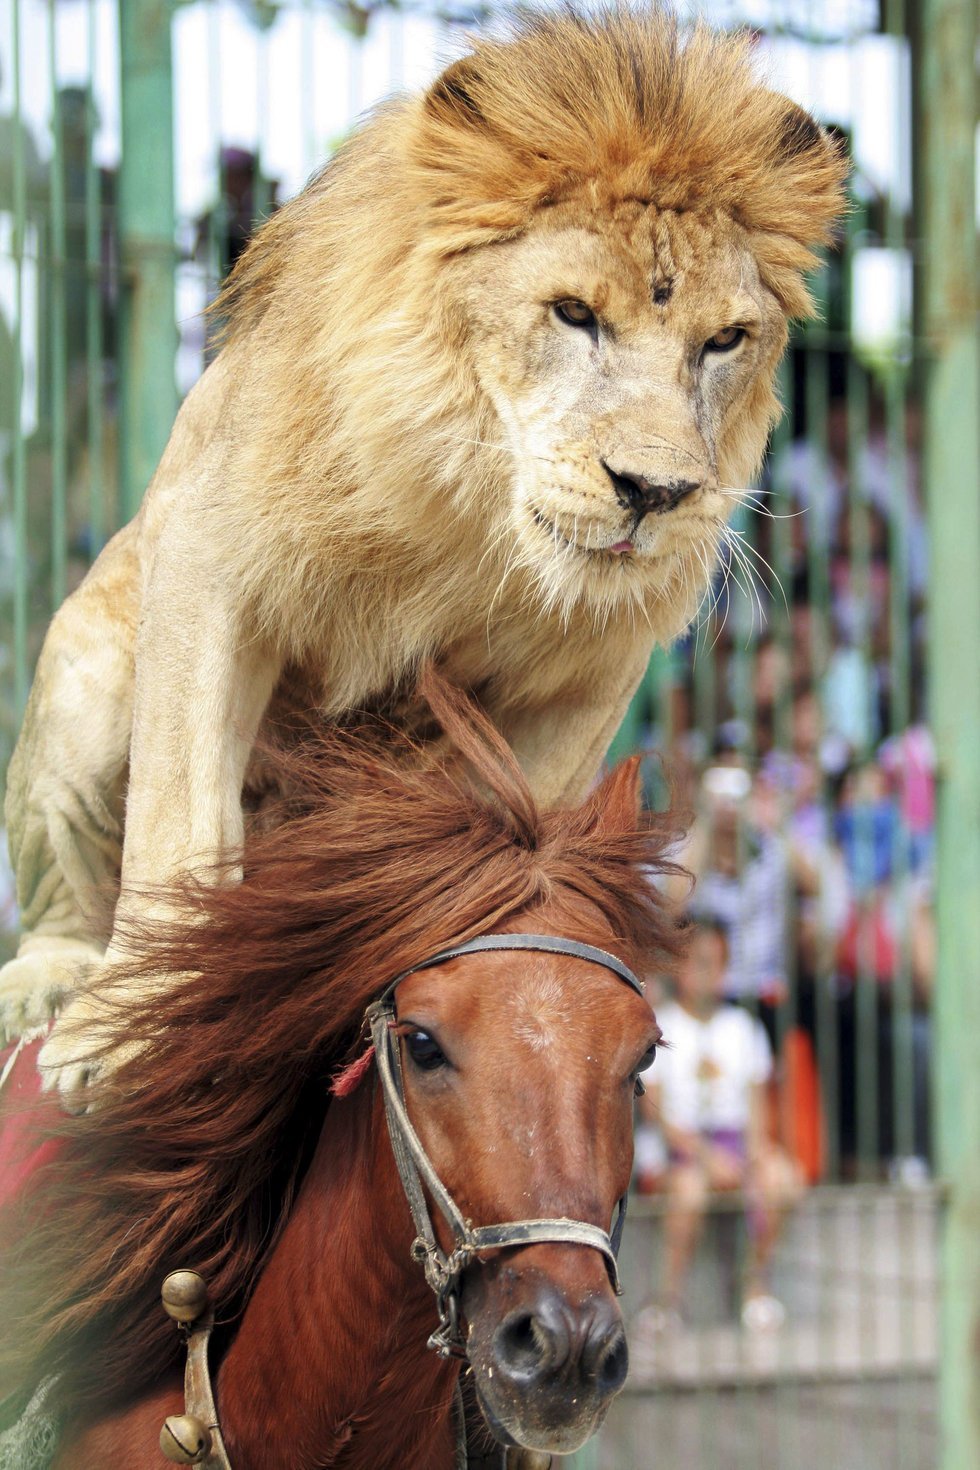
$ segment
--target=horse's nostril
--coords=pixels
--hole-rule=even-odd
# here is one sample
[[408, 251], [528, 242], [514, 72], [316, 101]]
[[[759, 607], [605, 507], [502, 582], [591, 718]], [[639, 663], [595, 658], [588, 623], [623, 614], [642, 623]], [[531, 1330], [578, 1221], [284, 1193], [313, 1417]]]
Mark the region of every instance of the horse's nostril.
[[541, 1316], [527, 1311], [513, 1313], [500, 1326], [494, 1336], [495, 1353], [500, 1366], [513, 1377], [522, 1378], [534, 1377], [554, 1366], [561, 1353], [555, 1330], [545, 1322]]
[[628, 1350], [625, 1331], [618, 1308], [612, 1302], [600, 1302], [597, 1306], [585, 1333], [581, 1354], [581, 1369], [585, 1380], [594, 1382], [599, 1395], [607, 1397], [619, 1391], [625, 1379], [628, 1367]]
[[537, 1329], [532, 1314], [526, 1313], [515, 1314], [503, 1322], [495, 1334], [495, 1345], [501, 1366], [519, 1375], [534, 1373], [541, 1367], [544, 1350], [541, 1329]]
[[598, 1362], [597, 1377], [597, 1387], [602, 1395], [611, 1395], [618, 1392], [625, 1381], [628, 1369], [629, 1354], [625, 1332], [620, 1328], [613, 1334], [613, 1338]]

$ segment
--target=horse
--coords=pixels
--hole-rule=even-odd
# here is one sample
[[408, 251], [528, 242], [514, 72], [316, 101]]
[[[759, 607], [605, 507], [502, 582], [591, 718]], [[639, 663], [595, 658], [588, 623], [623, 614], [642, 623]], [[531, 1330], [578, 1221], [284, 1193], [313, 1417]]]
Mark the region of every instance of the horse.
[[95, 1087], [89, 1110], [51, 1123], [56, 1148], [2, 1212], [0, 1394], [10, 1421], [42, 1384], [60, 1433], [52, 1470], [158, 1464], [161, 1424], [184, 1412], [180, 1334], [158, 1305], [161, 1280], [174, 1269], [200, 1272], [213, 1306], [214, 1446], [196, 1462], [240, 1470], [450, 1469], [455, 1465], [542, 1464], [578, 1448], [598, 1427], [628, 1368], [610, 1225], [629, 1188], [634, 1088], [662, 1038], [634, 970], [669, 962], [678, 949], [676, 917], [651, 876], [671, 867], [672, 817], [643, 811], [638, 759], [620, 764], [577, 808], [539, 811], [509, 749], [474, 702], [429, 670], [421, 687], [452, 753], [436, 761], [391, 732], [311, 728], [281, 761], [282, 813], [248, 841], [240, 882], [186, 877], [132, 934], [123, 994], [105, 997], [109, 1039], [139, 1040], [139, 1054]]

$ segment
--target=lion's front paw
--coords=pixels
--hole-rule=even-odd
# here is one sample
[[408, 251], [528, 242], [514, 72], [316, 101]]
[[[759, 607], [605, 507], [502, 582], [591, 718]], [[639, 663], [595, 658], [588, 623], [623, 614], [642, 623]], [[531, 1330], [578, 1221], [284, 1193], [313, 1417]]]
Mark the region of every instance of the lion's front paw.
[[19, 954], [0, 969], [0, 1030], [4, 1041], [9, 1042], [46, 1024], [55, 1017], [67, 998], [87, 976], [99, 955], [88, 946], [53, 939], [48, 945], [23, 945]]
[[140, 1049], [137, 1043], [118, 1043], [109, 1047], [105, 1006], [88, 994], [82, 994], [74, 999], [64, 1010], [38, 1056], [38, 1066], [44, 1091], [58, 1090], [67, 1109], [76, 1112], [85, 1111], [92, 1105], [94, 1084], [109, 1077], [125, 1062], [138, 1055]]

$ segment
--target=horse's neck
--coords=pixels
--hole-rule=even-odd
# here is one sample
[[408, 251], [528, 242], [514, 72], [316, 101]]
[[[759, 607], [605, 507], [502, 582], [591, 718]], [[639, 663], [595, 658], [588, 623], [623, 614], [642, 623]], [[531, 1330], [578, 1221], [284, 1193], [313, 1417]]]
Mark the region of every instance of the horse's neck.
[[435, 1300], [408, 1251], [413, 1232], [377, 1099], [365, 1083], [353, 1097], [334, 1104], [290, 1220], [265, 1268], [220, 1371], [217, 1392], [222, 1427], [234, 1470], [279, 1470], [285, 1464], [304, 1470], [343, 1464], [344, 1470], [375, 1470], [411, 1464], [422, 1470], [443, 1470], [452, 1465], [451, 1403], [456, 1371], [426, 1350], [426, 1339], [435, 1324]]

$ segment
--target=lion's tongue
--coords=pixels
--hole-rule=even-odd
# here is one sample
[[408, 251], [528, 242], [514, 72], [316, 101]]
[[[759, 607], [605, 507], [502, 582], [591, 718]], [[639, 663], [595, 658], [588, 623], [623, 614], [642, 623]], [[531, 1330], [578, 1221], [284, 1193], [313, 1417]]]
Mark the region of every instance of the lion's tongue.
[[627, 553], [633, 551], [633, 544], [630, 540], [626, 539], [613, 544], [609, 549], [612, 553]]

